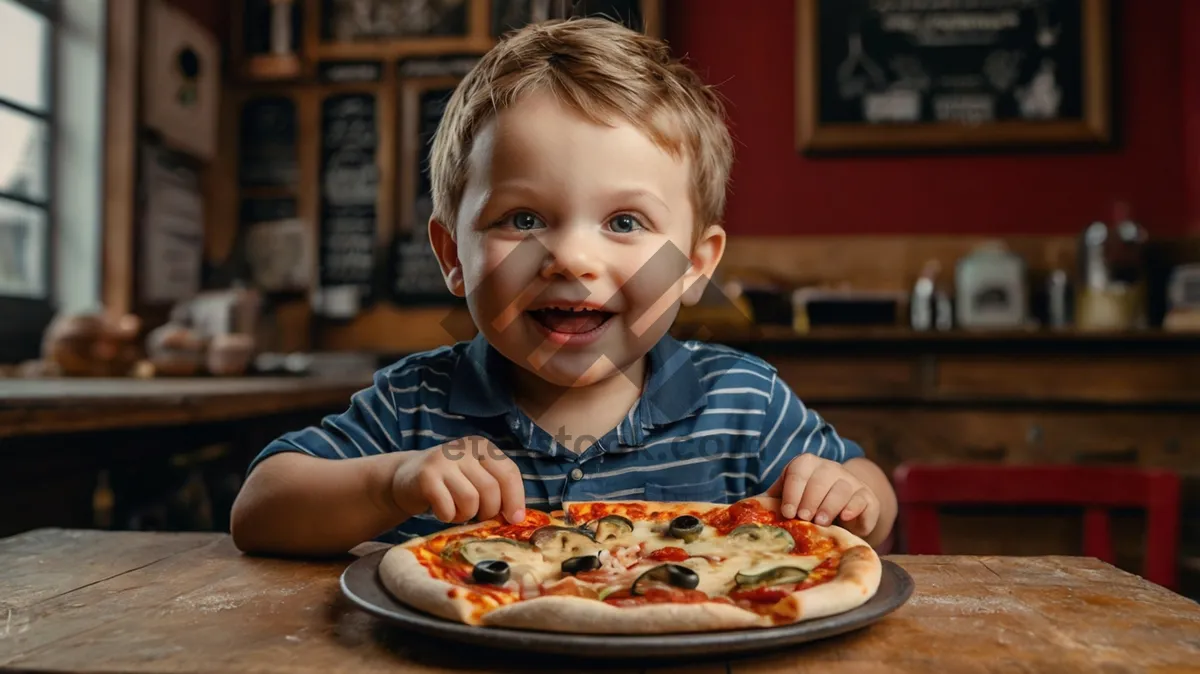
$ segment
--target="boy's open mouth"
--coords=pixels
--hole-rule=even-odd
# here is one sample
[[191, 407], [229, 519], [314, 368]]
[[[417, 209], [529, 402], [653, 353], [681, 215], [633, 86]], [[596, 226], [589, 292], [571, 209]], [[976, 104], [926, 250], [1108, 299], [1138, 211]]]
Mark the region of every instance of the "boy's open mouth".
[[576, 335], [589, 333], [602, 327], [614, 314], [610, 312], [591, 308], [569, 308], [547, 307], [527, 312], [531, 317], [549, 331], [553, 332]]

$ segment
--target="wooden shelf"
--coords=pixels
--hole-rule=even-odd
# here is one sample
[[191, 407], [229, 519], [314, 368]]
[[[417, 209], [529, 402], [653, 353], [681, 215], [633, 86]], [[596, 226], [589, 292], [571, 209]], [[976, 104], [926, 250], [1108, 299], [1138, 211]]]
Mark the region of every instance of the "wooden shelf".
[[[1013, 351], [1036, 349], [1067, 350], [1135, 350], [1161, 355], [1182, 352], [1200, 353], [1200, 332], [1168, 332], [1160, 330], [1124, 331], [1051, 330], [1047, 329], [970, 331], [964, 330], [920, 332], [898, 327], [820, 328], [800, 334], [785, 326], [765, 325], [751, 329], [676, 324], [672, 331], [679, 338], [690, 338], [703, 328], [703, 339], [753, 351], [775, 352], [819, 347], [843, 350], [862, 348]], [[380, 305], [362, 314], [351, 324], [330, 325], [323, 327], [322, 346], [332, 350], [364, 350], [380, 354], [395, 355], [431, 349], [473, 336], [474, 328], [467, 309], [455, 307], [400, 307]]]
[[[980, 330], [918, 331], [899, 327], [817, 328], [805, 333], [799, 333], [785, 326], [764, 325], [750, 330], [707, 328], [713, 335], [707, 338], [715, 341], [752, 342], [800, 342], [804, 343], [830, 341], [883, 342], [923, 342], [930, 343], [1015, 341], [1028, 342], [1079, 343], [1139, 343], [1143, 342], [1192, 344], [1200, 348], [1200, 332], [1169, 332], [1161, 330], [1121, 331], [1097, 331], [1074, 329], [1053, 330], [1049, 329]], [[691, 326], [677, 326], [677, 329], [691, 330]]]
[[344, 408], [350, 395], [371, 384], [370, 372], [359, 376], [319, 377], [162, 378], [153, 380], [73, 378], [39, 379], [0, 379], [0, 437], [88, 431], [236, 420], [308, 410], [328, 410]]

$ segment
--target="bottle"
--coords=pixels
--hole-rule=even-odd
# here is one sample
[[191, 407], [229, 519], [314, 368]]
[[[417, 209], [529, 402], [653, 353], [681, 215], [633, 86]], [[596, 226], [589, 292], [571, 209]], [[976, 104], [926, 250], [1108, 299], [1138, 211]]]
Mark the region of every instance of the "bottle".
[[109, 484], [109, 474], [107, 470], [101, 470], [97, 478], [97, 484], [93, 493], [93, 525], [99, 529], [109, 529], [112, 525], [113, 511], [115, 496]]
[[1070, 326], [1072, 322], [1071, 318], [1072, 314], [1070, 283], [1065, 270], [1061, 269], [1054, 269], [1050, 274], [1047, 281], [1048, 315], [1049, 326], [1053, 329], [1062, 329]]
[[936, 311], [937, 313], [935, 294], [936, 287], [935, 278], [941, 266], [935, 259], [927, 262], [915, 284], [910, 300], [910, 324], [913, 330], [922, 331], [928, 331], [934, 327]]

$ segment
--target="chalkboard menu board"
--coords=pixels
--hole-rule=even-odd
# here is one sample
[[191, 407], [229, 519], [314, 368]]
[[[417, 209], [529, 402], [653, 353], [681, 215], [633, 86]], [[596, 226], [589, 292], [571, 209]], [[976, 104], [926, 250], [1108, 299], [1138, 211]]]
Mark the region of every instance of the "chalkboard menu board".
[[298, 182], [299, 172], [297, 154], [297, 128], [296, 105], [291, 98], [273, 96], [249, 100], [242, 109], [240, 129], [239, 180], [243, 187], [265, 187], [293, 186]]
[[449, 87], [425, 89], [417, 97], [415, 138], [405, 140], [418, 149], [416, 170], [405, 172], [414, 180], [413, 199], [407, 207], [411, 209], [407, 222], [412, 224], [397, 233], [392, 263], [393, 269], [393, 297], [398, 304], [451, 303], [458, 299], [447, 289], [438, 260], [431, 247], [426, 227], [432, 212], [432, 189], [429, 172], [429, 148], [453, 89]]
[[517, 29], [530, 23], [552, 19], [560, 19], [582, 17], [598, 17], [617, 21], [634, 30], [645, 32], [646, 20], [644, 8], [645, 0], [538, 0], [492, 0], [491, 32], [497, 37], [510, 30]]
[[338, 42], [358, 42], [401, 38], [466, 36], [469, 32], [469, 0], [428, 0], [421, 2], [410, 0], [322, 0], [322, 38]]
[[378, 142], [376, 100], [372, 93], [330, 95], [322, 101], [320, 244], [319, 256], [320, 282], [323, 287], [338, 286], [363, 286], [364, 294], [369, 291], [373, 276], [379, 178], [376, 156]]
[[910, 147], [945, 145], [1005, 144], [1025, 140], [1041, 143], [1107, 140], [1108, 128], [1109, 0], [798, 0], [802, 28], [798, 40], [798, 83], [800, 132], [809, 146]]
[[240, 213], [240, 220], [243, 225], [298, 217], [298, 212], [296, 200], [291, 198], [277, 198], [275, 199], [244, 199], [241, 204]]

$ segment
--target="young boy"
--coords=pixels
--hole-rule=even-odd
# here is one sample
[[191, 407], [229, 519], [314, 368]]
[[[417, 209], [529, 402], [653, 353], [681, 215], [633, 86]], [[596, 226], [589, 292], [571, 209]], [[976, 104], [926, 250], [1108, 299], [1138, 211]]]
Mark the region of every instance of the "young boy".
[[785, 516], [843, 526], [877, 546], [888, 536], [896, 514], [895, 496], [884, 473], [797, 398], [767, 362], [721, 345], [677, 341], [667, 333], [681, 303], [695, 303], [723, 253], [726, 237], [720, 225], [733, 149], [718, 96], [686, 68], [670, 59], [664, 43], [601, 19], [546, 23], [524, 28], [491, 50], [457, 88], [445, 112], [430, 153], [434, 208], [428, 231], [450, 290], [465, 299], [480, 334], [473, 340], [409, 356], [375, 374], [374, 385], [354, 395], [347, 411], [270, 443], [255, 461], [232, 513], [232, 537], [243, 551], [285, 554], [338, 554], [370, 538], [400, 541], [457, 523], [499, 515], [518, 523], [527, 507], [554, 510], [565, 501], [627, 499], [729, 502], [766, 492], [781, 497]]

